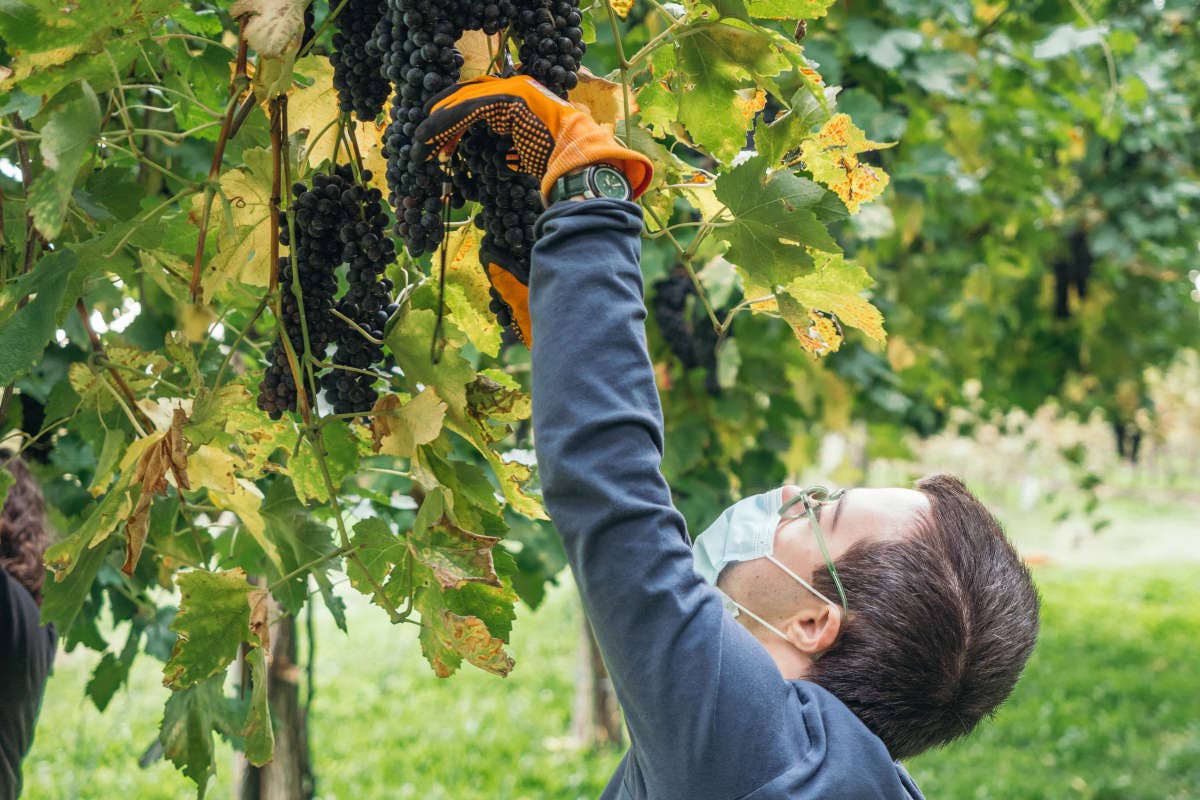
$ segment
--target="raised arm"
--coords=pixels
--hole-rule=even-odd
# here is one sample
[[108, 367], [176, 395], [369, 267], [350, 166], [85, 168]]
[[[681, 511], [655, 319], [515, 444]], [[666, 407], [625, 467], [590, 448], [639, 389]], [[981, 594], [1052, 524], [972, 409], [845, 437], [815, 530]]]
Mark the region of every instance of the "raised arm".
[[[773, 713], [787, 689], [766, 652], [724, 610], [716, 592], [696, 574], [684, 520], [674, 508], [660, 466], [663, 449], [662, 416], [645, 337], [643, 291], [639, 267], [641, 211], [634, 203], [607, 199], [555, 203], [539, 220], [530, 281], [533, 340], [533, 417], [535, 444], [547, 508], [561, 535], [582, 599], [626, 714], [635, 747], [653, 769], [646, 779], [665, 782], [652, 796], [735, 797], [771, 777], [749, 769], [737, 776], [741, 786], [720, 785], [731, 778], [712, 764], [714, 738], [719, 735], [728, 753], [728, 737], [742, 735], [752, 740], [773, 730]], [[767, 774], [774, 766], [766, 759], [761, 770]], [[738, 733], [752, 719], [754, 729]]]

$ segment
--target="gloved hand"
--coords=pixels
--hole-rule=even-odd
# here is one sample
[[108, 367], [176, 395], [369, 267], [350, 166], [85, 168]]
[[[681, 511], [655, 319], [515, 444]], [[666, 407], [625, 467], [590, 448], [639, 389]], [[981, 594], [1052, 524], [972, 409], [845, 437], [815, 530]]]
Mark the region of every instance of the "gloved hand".
[[565, 102], [528, 75], [503, 78], [483, 76], [449, 88], [431, 99], [426, 107], [430, 115], [415, 130], [414, 157], [424, 158], [435, 152], [452, 152], [469, 126], [482, 119], [497, 134], [512, 136], [519, 160], [518, 169], [541, 179], [542, 196], [545, 201], [557, 179], [571, 170], [600, 162], [608, 163], [621, 169], [631, 183], [633, 199], [641, 195], [649, 185], [652, 175], [652, 164], [646, 156], [621, 146], [611, 133], [594, 121], [590, 115]]
[[513, 330], [527, 347], [531, 346], [531, 325], [528, 295], [528, 268], [510, 254], [487, 248], [482, 248], [479, 257], [491, 285], [492, 300], [490, 309], [497, 317], [501, 324]]

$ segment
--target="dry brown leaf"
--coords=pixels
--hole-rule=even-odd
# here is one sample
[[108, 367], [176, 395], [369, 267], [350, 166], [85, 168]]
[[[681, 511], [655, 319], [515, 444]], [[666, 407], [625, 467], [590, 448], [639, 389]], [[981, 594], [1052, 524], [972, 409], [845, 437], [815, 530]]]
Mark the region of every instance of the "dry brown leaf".
[[270, 649], [270, 637], [269, 614], [271, 607], [270, 594], [268, 590], [262, 587], [251, 590], [246, 597], [250, 608], [249, 627], [251, 634], [257, 637], [260, 647], [269, 655]]
[[150, 510], [155, 496], [165, 495], [169, 484], [166, 475], [170, 470], [179, 489], [189, 489], [190, 485], [187, 471], [187, 445], [182, 433], [182, 427], [188, 422], [188, 416], [182, 408], [175, 408], [171, 426], [165, 433], [155, 432], [150, 435], [156, 439], [140, 456], [134, 469], [132, 483], [140, 486], [141, 491], [136, 504], [127, 521], [126, 530], [126, 558], [121, 570], [130, 576], [137, 564], [147, 536]]

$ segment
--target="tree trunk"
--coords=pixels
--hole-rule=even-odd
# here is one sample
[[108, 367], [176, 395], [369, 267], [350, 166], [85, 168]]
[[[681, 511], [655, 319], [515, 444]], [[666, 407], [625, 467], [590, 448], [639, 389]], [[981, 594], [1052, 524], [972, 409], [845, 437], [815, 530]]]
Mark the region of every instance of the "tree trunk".
[[598, 646], [586, 617], [581, 615], [580, 638], [578, 651], [576, 688], [572, 719], [572, 738], [581, 747], [596, 747], [621, 744], [622, 740], [622, 725], [619, 705]]
[[260, 768], [249, 765], [241, 754], [237, 754], [238, 779], [236, 783], [238, 800], [312, 800], [314, 786], [308, 747], [305, 709], [301, 704], [299, 690], [300, 669], [297, 664], [297, 631], [295, 617], [283, 616], [271, 629], [271, 657], [268, 675], [268, 697], [274, 729], [275, 746], [273, 760]]

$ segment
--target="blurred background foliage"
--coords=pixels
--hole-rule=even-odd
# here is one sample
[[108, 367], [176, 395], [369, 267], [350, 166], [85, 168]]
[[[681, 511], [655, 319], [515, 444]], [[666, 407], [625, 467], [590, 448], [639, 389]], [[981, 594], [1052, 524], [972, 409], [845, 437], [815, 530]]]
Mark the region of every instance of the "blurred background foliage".
[[[1193, 67], [1200, 45], [1197, 6], [1183, 0], [1135, 2], [972, 2], [968, 0], [889, 0], [835, 3], [828, 17], [808, 23], [801, 43], [829, 85], [842, 87], [836, 101], [874, 140], [899, 142], [877, 155], [893, 181], [881, 200], [842, 226], [841, 243], [878, 281], [872, 298], [885, 314], [890, 341], [883, 349], [852, 335], [841, 351], [820, 363], [784, 345], [790, 333], [780, 320], [738, 317], [716, 360], [722, 386], [715, 395], [660, 347], [669, 442], [666, 469], [692, 527], [706, 524], [729, 500], [803, 471], [819, 452], [822, 432], [866, 426], [866, 457], [904, 457], [909, 451], [905, 434], [933, 435], [945, 429], [956, 408], [1035, 414], [1045, 403], [1086, 420], [1095, 412], [1114, 432], [1109, 447], [1136, 461], [1141, 443], [1161, 435], [1163, 421], [1152, 397], [1151, 382], [1200, 340], [1197, 231], [1200, 220], [1200, 149], [1196, 115], [1200, 94]], [[730, 279], [727, 266], [716, 252], [701, 274], [719, 306]], [[647, 242], [646, 277], [654, 281], [673, 265], [668, 250]]]

